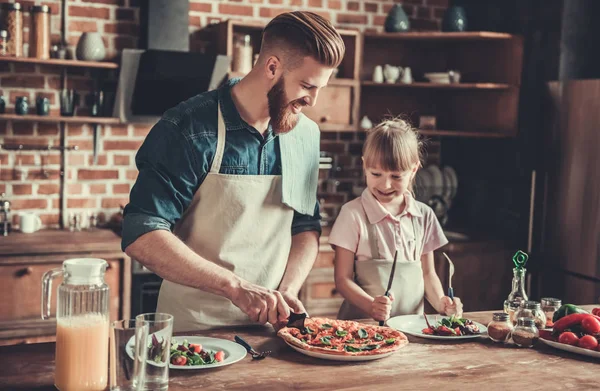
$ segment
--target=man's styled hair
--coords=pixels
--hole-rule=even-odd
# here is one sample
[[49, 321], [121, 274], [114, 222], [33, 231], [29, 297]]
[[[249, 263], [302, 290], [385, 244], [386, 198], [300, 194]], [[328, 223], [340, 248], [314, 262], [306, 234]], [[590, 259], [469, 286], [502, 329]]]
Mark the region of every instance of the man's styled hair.
[[317, 14], [305, 11], [295, 11], [293, 12], [283, 13], [271, 20], [264, 30], [261, 49], [261, 53], [270, 54], [280, 50], [285, 57], [286, 67], [293, 67], [304, 57], [311, 57], [323, 65], [332, 68], [338, 67], [342, 60], [345, 52], [345, 46], [342, 38], [329, 21]]

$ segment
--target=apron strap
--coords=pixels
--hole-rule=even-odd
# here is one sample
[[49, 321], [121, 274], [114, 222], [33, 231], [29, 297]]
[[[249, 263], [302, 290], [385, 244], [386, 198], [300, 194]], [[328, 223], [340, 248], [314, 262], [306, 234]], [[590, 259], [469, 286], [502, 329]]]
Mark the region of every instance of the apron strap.
[[218, 130], [217, 143], [215, 155], [211, 166], [210, 173], [218, 174], [220, 170], [223, 156], [224, 152], [226, 135], [226, 129], [221, 110], [220, 101], [218, 103]]
[[374, 224], [368, 223], [370, 224], [367, 224], [368, 229], [369, 243], [371, 251], [371, 255], [372, 259], [380, 259], [380, 256], [378, 248], [377, 233], [375, 228], [375, 224]]

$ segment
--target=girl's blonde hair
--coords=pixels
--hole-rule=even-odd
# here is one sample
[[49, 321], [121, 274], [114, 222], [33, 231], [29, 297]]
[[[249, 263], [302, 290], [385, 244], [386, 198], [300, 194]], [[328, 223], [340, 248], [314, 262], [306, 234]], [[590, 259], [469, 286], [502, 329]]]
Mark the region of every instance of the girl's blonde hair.
[[[384, 121], [369, 130], [363, 148], [363, 155], [364, 167], [369, 168], [378, 167], [386, 171], [392, 171], [403, 172], [411, 170], [415, 164], [421, 165], [423, 152], [424, 144], [420, 139], [418, 132], [405, 120], [398, 118], [393, 118]], [[412, 192], [412, 183], [410, 189]]]

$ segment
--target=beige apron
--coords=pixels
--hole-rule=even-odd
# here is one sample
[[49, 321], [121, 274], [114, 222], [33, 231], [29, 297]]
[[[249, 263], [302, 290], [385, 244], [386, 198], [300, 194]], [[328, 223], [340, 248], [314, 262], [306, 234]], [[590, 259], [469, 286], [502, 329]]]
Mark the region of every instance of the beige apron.
[[[410, 216], [412, 222], [414, 238], [413, 260], [405, 260], [399, 255], [396, 266], [394, 279], [391, 291], [396, 299], [392, 303], [391, 317], [410, 314], [422, 314], [424, 307], [424, 280], [418, 248], [417, 238], [414, 220], [415, 216]], [[387, 287], [394, 259], [381, 259], [378, 246], [377, 233], [375, 228], [376, 224], [368, 224], [369, 243], [371, 248], [372, 260], [354, 261], [355, 269], [355, 281], [365, 292], [373, 297], [383, 295]], [[372, 317], [345, 300], [338, 313], [338, 318], [343, 320], [370, 318]]]
[[[174, 233], [193, 250], [202, 257], [227, 269], [249, 282], [271, 289], [277, 289], [285, 271], [291, 245], [291, 227], [293, 216], [293, 209], [281, 203], [281, 175], [233, 175], [219, 174], [226, 141], [226, 130], [219, 103], [218, 114], [218, 135], [216, 153], [210, 171], [196, 193], [190, 205], [174, 229]], [[245, 325], [254, 323], [226, 298], [165, 280], [162, 284], [156, 310], [174, 315], [174, 331], [204, 330], [225, 325]], [[165, 262], [176, 262], [179, 260], [165, 260]]]

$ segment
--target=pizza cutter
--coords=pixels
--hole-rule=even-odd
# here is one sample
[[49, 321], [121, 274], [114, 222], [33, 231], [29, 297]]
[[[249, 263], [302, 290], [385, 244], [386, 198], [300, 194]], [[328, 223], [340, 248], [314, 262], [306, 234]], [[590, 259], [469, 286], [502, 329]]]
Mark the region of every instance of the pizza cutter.
[[309, 316], [305, 313], [299, 313], [299, 314], [292, 312], [290, 312], [290, 316], [287, 323], [286, 327], [296, 328], [300, 330], [302, 334], [306, 334], [306, 331], [304, 323], [305, 323], [305, 319]]

